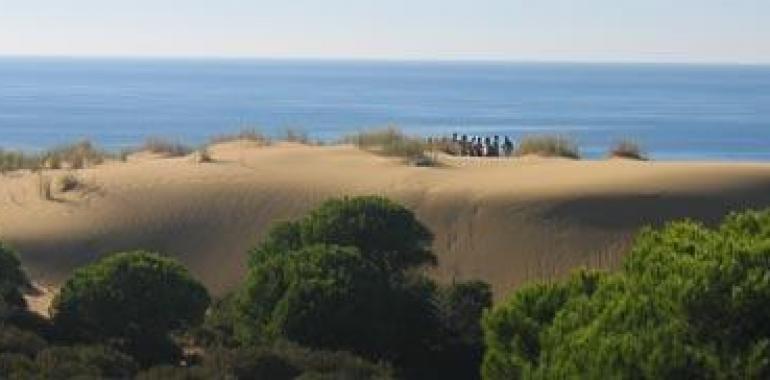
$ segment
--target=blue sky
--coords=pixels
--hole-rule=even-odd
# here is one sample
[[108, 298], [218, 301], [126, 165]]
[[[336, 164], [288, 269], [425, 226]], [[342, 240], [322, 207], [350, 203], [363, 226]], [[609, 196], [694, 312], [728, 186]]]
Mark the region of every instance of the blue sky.
[[0, 55], [183, 56], [358, 58], [470, 60], [629, 61], [770, 63], [770, 0], [274, 0], [0, 0]]

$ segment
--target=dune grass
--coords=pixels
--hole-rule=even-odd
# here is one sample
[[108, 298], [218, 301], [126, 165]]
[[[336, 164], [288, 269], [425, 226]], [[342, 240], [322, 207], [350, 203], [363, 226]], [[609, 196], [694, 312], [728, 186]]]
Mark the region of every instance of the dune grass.
[[566, 137], [550, 135], [542, 135], [540, 136], [528, 136], [521, 139], [515, 151], [515, 155], [519, 156], [530, 155], [536, 155], [546, 157], [558, 157], [574, 159], [580, 159], [581, 155], [577, 144], [572, 140]]
[[30, 153], [18, 151], [9, 151], [0, 149], [0, 172], [5, 173], [10, 171], [23, 170], [58, 169], [64, 168], [75, 169], [80, 169], [100, 164], [106, 160], [116, 158], [117, 156], [106, 151], [96, 148], [89, 140], [83, 140], [76, 143], [61, 145], [45, 151], [36, 153]]
[[648, 156], [636, 142], [629, 140], [621, 140], [614, 145], [609, 152], [609, 156], [612, 158], [621, 158], [635, 160], [640, 160], [644, 161], [648, 160]]
[[307, 132], [303, 130], [299, 129], [291, 128], [287, 128], [284, 133], [282, 140], [284, 141], [302, 144], [309, 145], [313, 144]]
[[143, 145], [138, 149], [141, 151], [145, 151], [156, 154], [164, 155], [170, 157], [176, 157], [188, 155], [193, 152], [192, 148], [186, 145], [177, 142], [173, 142], [164, 138], [156, 137], [151, 137], [146, 139]]
[[271, 141], [268, 137], [263, 134], [257, 129], [252, 128], [250, 129], [241, 129], [238, 133], [216, 135], [210, 139], [210, 144], [217, 144], [230, 142], [237, 141], [246, 141], [259, 143], [265, 145], [269, 145]]
[[396, 128], [392, 127], [364, 132], [346, 136], [342, 142], [354, 144], [361, 149], [391, 157], [401, 157], [405, 159], [410, 163], [420, 166], [434, 166], [436, 162], [425, 154], [429, 147], [422, 139], [408, 136]]

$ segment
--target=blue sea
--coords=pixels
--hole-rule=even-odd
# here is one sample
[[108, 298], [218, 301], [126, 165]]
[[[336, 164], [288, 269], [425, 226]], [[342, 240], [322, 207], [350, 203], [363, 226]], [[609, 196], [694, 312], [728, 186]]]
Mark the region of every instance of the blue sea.
[[448, 135], [455, 132], [473, 135], [506, 135], [515, 138], [535, 134], [561, 134], [575, 139], [587, 157], [601, 157], [617, 139], [634, 139], [656, 159], [770, 161], [770, 66], [614, 64], [418, 62], [283, 60], [103, 59], [44, 58], [0, 58], [0, 147], [37, 150], [86, 137], [112, 150], [138, 145], [149, 135], [197, 145], [211, 136], [256, 127], [268, 135], [279, 136], [288, 128], [303, 130], [313, 139], [332, 140], [356, 131], [392, 125], [410, 133], [426, 136]]

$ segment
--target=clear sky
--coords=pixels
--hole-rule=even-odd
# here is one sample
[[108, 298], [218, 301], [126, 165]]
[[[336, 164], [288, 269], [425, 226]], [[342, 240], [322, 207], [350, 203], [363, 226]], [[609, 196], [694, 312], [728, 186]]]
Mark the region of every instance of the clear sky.
[[657, 61], [770, 63], [770, 0], [271, 0], [0, 0], [0, 55], [286, 57], [418, 59], [564, 60], [569, 61]]

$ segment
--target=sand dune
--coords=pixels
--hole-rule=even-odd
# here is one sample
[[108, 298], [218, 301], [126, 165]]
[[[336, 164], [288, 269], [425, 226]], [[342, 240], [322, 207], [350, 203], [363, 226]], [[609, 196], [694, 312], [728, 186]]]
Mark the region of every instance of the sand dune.
[[[298, 217], [328, 197], [361, 194], [384, 194], [409, 206], [436, 234], [435, 248], [441, 263], [432, 273], [443, 280], [479, 278], [492, 283], [499, 297], [527, 280], [560, 276], [576, 266], [611, 267], [617, 265], [632, 234], [641, 226], [687, 216], [712, 223], [730, 210], [770, 206], [770, 164], [633, 162], [621, 160], [592, 161], [528, 158], [512, 160], [443, 158], [444, 168], [407, 167], [397, 160], [376, 156], [348, 146], [314, 147], [290, 144], [259, 148], [240, 142], [217, 145], [211, 149], [216, 163], [197, 163], [189, 158], [132, 157], [127, 163], [110, 163], [76, 173], [86, 185], [77, 191], [54, 194], [54, 201], [39, 197], [39, 174], [16, 174], [0, 177], [0, 237], [21, 250], [23, 261], [36, 281], [56, 287], [73, 269], [112, 251], [140, 248], [161, 251], [179, 258], [217, 294], [241, 282], [245, 269], [246, 250], [259, 241], [268, 226], [276, 220]], [[48, 171], [42, 175], [56, 179], [66, 171]]]

